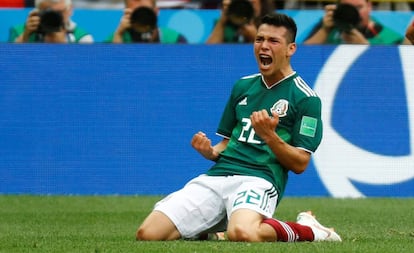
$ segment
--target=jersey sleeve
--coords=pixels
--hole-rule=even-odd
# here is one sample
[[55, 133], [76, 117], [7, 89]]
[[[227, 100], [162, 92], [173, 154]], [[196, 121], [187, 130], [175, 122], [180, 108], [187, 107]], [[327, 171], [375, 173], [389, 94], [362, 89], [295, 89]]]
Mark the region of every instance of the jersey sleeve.
[[235, 94], [236, 86], [234, 86], [232, 90], [232, 92], [228, 100], [221, 117], [217, 131], [217, 134], [223, 137], [230, 138], [233, 130], [236, 124], [237, 124], [237, 120], [235, 110], [236, 103], [235, 100]]
[[12, 42], [11, 43], [15, 42], [16, 38], [21, 35], [24, 31], [24, 25], [20, 25], [12, 27], [9, 29], [9, 33], [8, 42]]
[[298, 116], [293, 129], [292, 141], [292, 145], [296, 147], [301, 148], [310, 152], [314, 152], [318, 147], [320, 143], [322, 138], [323, 128], [321, 116], [321, 101], [319, 97], [315, 96], [305, 98], [300, 102], [298, 110]]

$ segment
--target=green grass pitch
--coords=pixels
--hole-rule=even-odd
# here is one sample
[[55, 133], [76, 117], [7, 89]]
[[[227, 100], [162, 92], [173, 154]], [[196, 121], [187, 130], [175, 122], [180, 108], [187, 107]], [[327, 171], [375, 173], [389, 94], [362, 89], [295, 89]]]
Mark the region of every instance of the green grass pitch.
[[135, 242], [135, 232], [137, 227], [151, 210], [153, 205], [161, 197], [157, 196], [37, 196], [15, 195], [0, 195], [0, 252], [10, 253], [15, 252], [98, 252], [189, 253], [214, 252], [224, 253], [277, 252], [289, 253], [312, 252], [343, 252], [374, 253], [414, 252], [414, 198], [375, 198], [353, 199], [313, 198], [285, 198], [280, 205], [275, 216], [282, 220], [294, 220], [298, 212], [309, 209], [314, 211], [321, 223], [328, 226], [333, 226], [343, 239], [342, 243], [323, 242], [311, 243], [239, 243], [224, 241], [192, 241], [154, 242]]

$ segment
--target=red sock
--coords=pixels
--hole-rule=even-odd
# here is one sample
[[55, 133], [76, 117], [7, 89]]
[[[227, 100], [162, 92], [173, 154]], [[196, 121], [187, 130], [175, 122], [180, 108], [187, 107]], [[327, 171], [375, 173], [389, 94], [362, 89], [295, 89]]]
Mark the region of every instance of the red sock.
[[310, 227], [298, 224], [299, 223], [289, 222], [284, 222], [274, 219], [264, 219], [263, 222], [264, 223], [268, 224], [274, 228], [276, 232], [277, 236], [277, 241], [289, 242], [302, 241], [313, 241], [314, 239], [314, 235]]

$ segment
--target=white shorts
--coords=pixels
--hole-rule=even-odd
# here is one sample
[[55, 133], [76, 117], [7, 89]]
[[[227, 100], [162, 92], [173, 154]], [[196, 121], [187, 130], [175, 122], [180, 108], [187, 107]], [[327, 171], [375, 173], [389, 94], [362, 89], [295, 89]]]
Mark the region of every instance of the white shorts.
[[268, 218], [272, 217], [275, 210], [278, 197], [278, 193], [273, 185], [264, 179], [250, 176], [214, 176], [200, 175], [189, 182], [180, 190], [169, 195], [160, 201], [155, 205], [154, 210], [162, 212], [170, 218], [177, 228], [183, 238], [194, 238], [200, 234], [207, 232], [224, 231], [227, 225], [227, 221], [232, 212], [241, 208], [253, 210]]

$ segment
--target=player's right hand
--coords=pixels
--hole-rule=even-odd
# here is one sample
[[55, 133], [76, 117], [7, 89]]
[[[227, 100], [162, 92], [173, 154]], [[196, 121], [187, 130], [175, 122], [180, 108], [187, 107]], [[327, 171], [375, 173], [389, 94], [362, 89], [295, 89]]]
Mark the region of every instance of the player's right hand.
[[191, 141], [191, 144], [194, 149], [198, 151], [201, 155], [207, 159], [212, 160], [213, 160], [217, 157], [217, 153], [216, 155], [210, 139], [206, 136], [206, 134], [200, 131], [194, 135]]

